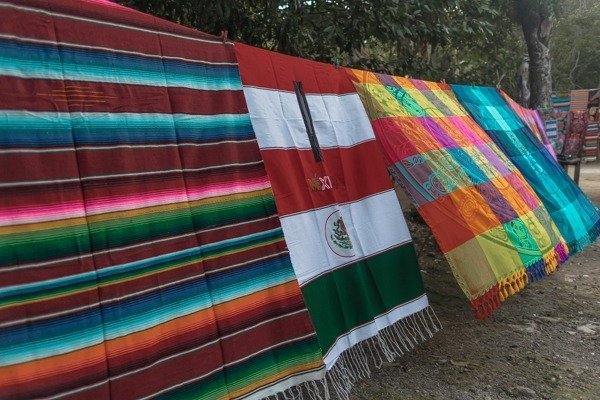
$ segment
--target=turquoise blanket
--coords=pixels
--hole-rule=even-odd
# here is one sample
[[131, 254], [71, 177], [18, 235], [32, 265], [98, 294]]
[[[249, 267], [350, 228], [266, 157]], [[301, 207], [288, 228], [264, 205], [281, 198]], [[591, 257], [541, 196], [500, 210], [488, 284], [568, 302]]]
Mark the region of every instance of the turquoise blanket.
[[452, 85], [453, 90], [460, 101], [478, 123], [516, 166], [541, 199], [570, 248], [570, 254], [574, 254], [594, 242], [600, 232], [600, 214], [598, 209], [556, 162], [550, 154], [506, 102], [496, 88], [459, 85]]

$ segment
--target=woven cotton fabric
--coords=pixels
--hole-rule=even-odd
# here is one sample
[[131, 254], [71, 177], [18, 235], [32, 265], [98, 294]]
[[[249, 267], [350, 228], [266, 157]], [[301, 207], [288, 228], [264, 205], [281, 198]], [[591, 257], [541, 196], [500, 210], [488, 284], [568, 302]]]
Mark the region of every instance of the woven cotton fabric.
[[[545, 124], [538, 110], [534, 110], [523, 107], [511, 98], [505, 92], [501, 91], [500, 92], [502, 96], [513, 110], [534, 134], [536, 138], [540, 141], [552, 156], [556, 159], [556, 154], [547, 134]], [[554, 126], [553, 137], [557, 137], [555, 133], [556, 128]]]
[[411, 197], [422, 217], [432, 230], [437, 242], [450, 264], [459, 283], [479, 318], [485, 318], [495, 311], [506, 297], [520, 291], [530, 281], [538, 279], [550, 273], [567, 258], [567, 250], [561, 237], [541, 202], [516, 168], [459, 104], [448, 85], [355, 70], [349, 70], [374, 127], [374, 131], [397, 180]]
[[[542, 201], [565, 240], [573, 255], [593, 242], [600, 233], [600, 214], [598, 209], [556, 162], [528, 128], [507, 104], [495, 88], [474, 86], [452, 85], [453, 90], [460, 101], [475, 119], [520, 171]], [[582, 141], [586, 131], [585, 124], [580, 128]], [[575, 128], [572, 120], [571, 129]], [[569, 142], [565, 142], [565, 150]]]
[[[399, 356], [436, 330], [437, 323], [432, 320], [411, 238], [368, 119], [356, 91], [345, 72], [328, 65], [236, 44], [236, 51], [251, 119], [272, 185], [281, 222], [294, 267], [322, 348], [328, 371], [338, 384], [334, 385], [339, 395], [355, 380], [373, 359], [356, 350], [361, 342], [384, 343], [388, 355]], [[421, 333], [415, 336], [407, 335], [404, 327]]]
[[232, 44], [108, 2], [58, 0], [50, 2], [20, 1], [0, 3], [0, 238], [0, 399], [46, 398], [112, 400], [157, 398], [204, 399], [263, 398], [308, 380], [322, 378], [325, 369], [318, 341], [294, 273], [275, 207], [274, 199], [246, 107]]

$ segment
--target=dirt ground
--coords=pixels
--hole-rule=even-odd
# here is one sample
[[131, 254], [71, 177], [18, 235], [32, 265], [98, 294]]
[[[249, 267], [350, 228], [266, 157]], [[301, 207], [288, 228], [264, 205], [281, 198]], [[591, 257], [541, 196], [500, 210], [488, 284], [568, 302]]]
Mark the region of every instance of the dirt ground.
[[[404, 206], [420, 260], [420, 263], [429, 299], [444, 329], [411, 353], [396, 362], [386, 364], [369, 379], [357, 384], [350, 398], [365, 400], [393, 399], [412, 400], [440, 399], [447, 400], [580, 399], [589, 400], [600, 399], [600, 241], [576, 255], [551, 276], [530, 285], [521, 293], [508, 299], [490, 319], [485, 321], [476, 320], [449, 267], [431, 236], [431, 232], [414, 211]], [[582, 169], [580, 185], [596, 204], [600, 204], [600, 164], [586, 164]]]

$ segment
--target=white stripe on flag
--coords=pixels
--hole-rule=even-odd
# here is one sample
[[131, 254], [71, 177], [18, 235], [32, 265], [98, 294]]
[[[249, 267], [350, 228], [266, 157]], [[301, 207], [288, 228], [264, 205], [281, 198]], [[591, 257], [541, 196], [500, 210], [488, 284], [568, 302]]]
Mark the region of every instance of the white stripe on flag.
[[[284, 217], [280, 219], [296, 275], [301, 285], [326, 272], [412, 240], [394, 191], [389, 191], [354, 202], [341, 205], [334, 205], [316, 210]], [[339, 222], [340, 216], [348, 232], [346, 238]]]
[[[243, 88], [255, 132], [261, 149], [272, 148], [288, 148], [307, 149], [311, 148], [295, 93], [249, 87]], [[372, 128], [358, 94], [336, 95], [321, 95], [307, 94], [306, 98], [309, 106], [320, 148], [339, 147], [348, 147], [366, 141], [375, 139]]]

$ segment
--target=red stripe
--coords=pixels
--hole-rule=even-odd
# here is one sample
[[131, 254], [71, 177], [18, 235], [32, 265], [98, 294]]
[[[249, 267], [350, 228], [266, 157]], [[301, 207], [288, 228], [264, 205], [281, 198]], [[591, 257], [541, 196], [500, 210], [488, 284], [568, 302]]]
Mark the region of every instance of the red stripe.
[[[248, 355], [264, 348], [266, 339], [269, 345], [314, 332], [307, 320], [292, 316], [279, 321], [275, 321], [243, 334], [238, 338], [232, 338], [192, 353], [165, 362], [148, 370], [132, 375], [111, 384], [113, 397], [120, 399], [138, 398], [187, 380], [194, 379], [212, 370], [222, 367], [223, 363]], [[239, 346], [235, 350], [233, 346]]]
[[100, 82], [84, 82], [80, 81], [41, 79], [27, 79], [3, 76], [0, 91], [3, 100], [2, 108], [6, 110], [19, 110], [55, 112], [105, 112], [162, 113], [166, 114], [177, 113], [196, 115], [237, 114], [246, 114], [247, 110], [242, 91], [207, 91], [176, 87], [163, 88], [158, 86], [128, 85]]
[[[0, 17], [3, 33], [29, 38], [64, 42], [138, 52], [153, 55], [162, 55], [202, 61], [235, 63], [235, 56], [231, 45], [206, 43], [131, 29], [93, 23], [68, 18], [54, 17], [43, 14], [9, 8], [0, 8]], [[39, 1], [18, 1], [19, 6], [28, 6], [43, 10], [91, 19], [137, 27], [144, 29], [161, 31], [192, 38], [219, 41], [219, 38], [129, 9], [112, 9], [105, 6], [77, 1], [52, 1], [50, 5], [41, 5]], [[21, 22], [28, 21], [27, 25]]]
[[[116, 179], [112, 178], [88, 181], [83, 184], [86, 201], [139, 194], [163, 192], [170, 189], [180, 189], [184, 186], [190, 188], [205, 187], [213, 184], [228, 183], [263, 178], [265, 174], [264, 167], [261, 163], [254, 166], [238, 167], [213, 171], [196, 172], [185, 173], [185, 182], [181, 172], [170, 174], [142, 177]], [[46, 185], [39, 185], [23, 186], [16, 188], [0, 189], [0, 207], [5, 210], [31, 206], [46, 207], [50, 204], [61, 204], [78, 201], [82, 202], [82, 182], [72, 183], [53, 183]]]
[[[0, 174], [0, 181], [6, 182], [17, 181], [30, 181], [75, 178], [81, 176], [93, 176], [117, 174], [142, 173], [149, 171], [164, 171], [178, 169], [188, 169], [211, 168], [234, 163], [248, 164], [261, 160], [257, 142], [247, 142], [245, 143], [221, 143], [201, 150], [197, 147], [187, 146], [148, 148], [122, 148], [100, 151], [79, 150], [75, 153], [11, 153], [2, 155]], [[23, 169], [24, 164], [29, 167]]]
[[[324, 162], [316, 162], [311, 150], [261, 150], [272, 185], [279, 213], [281, 216], [305, 211], [338, 203], [344, 203], [358, 200], [368, 196], [392, 189], [391, 178], [385, 172], [385, 166], [377, 143], [373, 140], [348, 148], [321, 149]], [[331, 188], [327, 187], [330, 181]]]
[[[89, 362], [79, 365], [76, 369], [67, 372], [55, 371], [52, 376], [37, 379], [25, 382], [23, 381], [18, 384], [3, 386], [1, 388], [3, 398], [10, 399], [30, 399], [49, 396], [56, 394], [79, 389], [87, 385], [91, 385], [106, 380], [108, 375], [106, 362], [89, 364]], [[104, 383], [95, 388], [87, 390], [80, 394], [76, 394], [65, 397], [68, 399], [80, 399], [84, 400], [95, 399], [111, 399], [109, 383]]]
[[[202, 231], [192, 236], [162, 242], [158, 245], [152, 245], [94, 255], [93, 261], [90, 257], [79, 260], [61, 262], [47, 267], [40, 267], [25, 269], [18, 273], [8, 272], [0, 275], [3, 286], [10, 286], [42, 281], [79, 274], [121, 264], [137, 261], [196, 247], [201, 243], [205, 244], [279, 228], [279, 221], [275, 216], [268, 219], [206, 232]], [[204, 271], [210, 271], [237, 264], [281, 252], [285, 250], [285, 242], [279, 242], [202, 261], [201, 268], [196, 268], [192, 265], [170, 271], [161, 272], [161, 282], [165, 284], [172, 281], [200, 274]], [[117, 297], [127, 293], [132, 293], [156, 286], [156, 282], [147, 277], [109, 286], [103, 289], [102, 295], [105, 300], [113, 297]], [[46, 301], [33, 304], [27, 310], [29, 316], [48, 313], [57, 310], [51, 303], [52, 299]], [[78, 306], [70, 304], [76, 300], [67, 301], [61, 300], [57, 303], [60, 311], [63, 306], [70, 308]], [[5, 310], [0, 310], [0, 321], [11, 319], [10, 312], [6, 315]], [[77, 303], [82, 306], [87, 303]]]
[[356, 93], [354, 86], [343, 69], [337, 69], [332, 65], [303, 59], [256, 48], [242, 44], [236, 43], [235, 49], [243, 84], [249, 86], [290, 91], [294, 91], [294, 81], [301, 81], [305, 94], [341, 94]]

